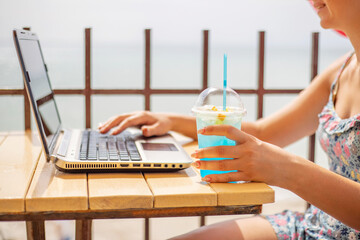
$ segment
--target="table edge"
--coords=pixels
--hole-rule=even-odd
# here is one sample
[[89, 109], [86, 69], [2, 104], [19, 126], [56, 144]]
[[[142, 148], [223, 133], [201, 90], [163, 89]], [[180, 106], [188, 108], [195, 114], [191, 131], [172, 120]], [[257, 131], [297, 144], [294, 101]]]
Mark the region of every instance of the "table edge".
[[240, 206], [220, 206], [198, 207], [163, 208], [139, 209], [99, 210], [68, 211], [62, 211], [30, 212], [8, 213], [0, 213], [0, 221], [26, 221], [49, 220], [56, 220], [101, 219], [128, 218], [147, 218], [170, 217], [200, 216], [223, 215], [253, 214], [260, 214], [262, 210], [262, 205], [242, 205]]

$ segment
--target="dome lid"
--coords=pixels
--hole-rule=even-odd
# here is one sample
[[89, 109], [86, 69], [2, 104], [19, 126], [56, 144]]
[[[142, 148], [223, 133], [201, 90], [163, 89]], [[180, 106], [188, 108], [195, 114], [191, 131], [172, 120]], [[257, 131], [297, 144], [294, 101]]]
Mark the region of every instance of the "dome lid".
[[192, 110], [193, 113], [198, 114], [198, 113], [205, 114], [205, 113], [211, 115], [216, 114], [223, 113], [229, 116], [232, 115], [237, 115], [242, 117], [246, 115], [246, 110], [244, 107], [243, 102], [240, 97], [233, 89], [229, 88], [226, 89], [226, 111], [223, 110], [223, 89], [210, 87], [212, 88], [208, 88], [201, 92]]

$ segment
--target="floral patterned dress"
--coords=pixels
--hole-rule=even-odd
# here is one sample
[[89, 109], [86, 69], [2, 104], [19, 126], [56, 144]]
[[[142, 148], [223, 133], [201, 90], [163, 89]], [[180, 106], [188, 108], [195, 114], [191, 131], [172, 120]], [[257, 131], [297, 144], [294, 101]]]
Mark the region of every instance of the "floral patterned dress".
[[[341, 119], [335, 111], [333, 99], [334, 89], [336, 90], [336, 83], [347, 63], [353, 54], [352, 53], [341, 68], [334, 82], [331, 87], [331, 91], [328, 102], [319, 115], [319, 126], [317, 132], [317, 137], [320, 142], [323, 149], [328, 156], [330, 170], [338, 174], [354, 181], [360, 183], [360, 113], [348, 119]], [[265, 217], [272, 225], [277, 235], [278, 239], [343, 239], [360, 240], [360, 232], [347, 226], [314, 206], [311, 206], [304, 214], [290, 211], [285, 211], [280, 214]]]

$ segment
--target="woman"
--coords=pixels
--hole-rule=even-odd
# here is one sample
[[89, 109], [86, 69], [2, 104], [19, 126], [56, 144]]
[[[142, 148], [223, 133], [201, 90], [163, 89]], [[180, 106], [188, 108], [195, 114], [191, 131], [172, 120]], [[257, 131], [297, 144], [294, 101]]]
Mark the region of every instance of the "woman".
[[[313, 4], [321, 20], [321, 27], [338, 29], [346, 33], [354, 48], [354, 52], [339, 59], [318, 76], [314, 80], [292, 103], [277, 113], [253, 123], [243, 123], [242, 131], [227, 125], [210, 126], [199, 130], [200, 135], [223, 135], [238, 142], [235, 146], [220, 146], [201, 149], [191, 155], [198, 159], [207, 157], [216, 158], [233, 158], [232, 160], [214, 161], [195, 161], [194, 166], [200, 169], [233, 170], [238, 171], [216, 175], [208, 175], [203, 179], [208, 182], [258, 181], [288, 189], [312, 204], [305, 214], [301, 214], [288, 211], [276, 215], [264, 217], [258, 216], [209, 225], [178, 237], [176, 239], [314, 239], [322, 238], [329, 239], [360, 239], [360, 79], [360, 44], [360, 0], [314, 0]], [[113, 118], [100, 127], [100, 132], [106, 132], [115, 127], [112, 133], [117, 134], [129, 126], [141, 125], [144, 136], [159, 135], [171, 130], [178, 131], [196, 139], [195, 118], [170, 114], [160, 114], [145, 112], [121, 115]], [[330, 170], [325, 169], [301, 157], [287, 152], [281, 148], [317, 131], [320, 143], [329, 157]]]

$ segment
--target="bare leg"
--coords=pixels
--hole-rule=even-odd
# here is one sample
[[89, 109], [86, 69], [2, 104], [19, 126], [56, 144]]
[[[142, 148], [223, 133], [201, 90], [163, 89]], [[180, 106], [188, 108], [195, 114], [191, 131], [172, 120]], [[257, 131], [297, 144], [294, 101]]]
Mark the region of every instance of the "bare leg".
[[188, 233], [172, 238], [172, 240], [184, 240], [188, 239], [205, 240], [217, 239], [228, 240], [232, 239], [241, 240], [245, 239], [256, 240], [276, 240], [277, 238], [273, 229], [270, 223], [265, 219], [259, 216], [255, 216], [255, 217], [231, 220], [202, 227], [198, 229]]

